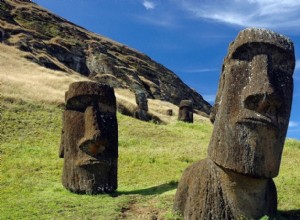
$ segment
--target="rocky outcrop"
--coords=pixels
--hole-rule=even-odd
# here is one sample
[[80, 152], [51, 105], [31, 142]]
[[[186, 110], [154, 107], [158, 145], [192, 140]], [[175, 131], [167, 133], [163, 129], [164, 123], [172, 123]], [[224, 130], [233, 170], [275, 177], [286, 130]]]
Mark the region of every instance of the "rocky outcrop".
[[127, 88], [134, 92], [138, 91], [142, 91], [150, 98], [168, 101], [178, 106], [181, 100], [188, 99], [193, 101], [195, 110], [198, 110], [206, 114], [210, 113], [210, 104], [203, 99], [202, 96], [190, 88], [170, 70], [152, 60], [150, 57], [126, 46], [104, 37], [90, 32], [70, 22], [51, 13], [32, 2], [28, 1], [12, 0], [0, 1], [0, 19], [1, 41], [6, 44], [11, 45], [28, 52], [27, 58], [46, 67], [71, 73], [75, 71], [96, 81], [107, 84], [116, 88]]

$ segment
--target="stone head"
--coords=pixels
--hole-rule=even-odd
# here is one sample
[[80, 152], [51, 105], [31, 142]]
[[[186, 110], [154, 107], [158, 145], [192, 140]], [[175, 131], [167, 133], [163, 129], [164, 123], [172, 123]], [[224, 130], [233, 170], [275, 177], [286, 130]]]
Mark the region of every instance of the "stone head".
[[[95, 193], [103, 191], [111, 191], [112, 188], [116, 188], [116, 179], [111, 181], [111, 176], [116, 175], [118, 151], [118, 129], [116, 115], [116, 100], [113, 89], [109, 86], [93, 82], [75, 82], [70, 85], [65, 97], [66, 103], [66, 108], [63, 115], [63, 128], [61, 152], [60, 156], [65, 158], [63, 176], [63, 182], [66, 187], [76, 192], [86, 192]], [[78, 183], [70, 183], [69, 176], [76, 176]]]
[[224, 61], [216, 101], [211, 114], [211, 119], [214, 123], [214, 129], [208, 151], [211, 158], [219, 165], [237, 172], [257, 177], [274, 177], [278, 174], [284, 142], [288, 126], [292, 100], [293, 88], [293, 73], [295, 65], [295, 59], [293, 43], [287, 38], [274, 32], [262, 29], [249, 28], [240, 32], [234, 42], [230, 44], [228, 54]]
[[138, 109], [146, 111], [148, 111], [148, 102], [146, 94], [143, 92], [139, 92], [139, 91], [135, 93], [136, 102], [138, 107]]
[[181, 121], [192, 123], [193, 123], [193, 102], [190, 100], [182, 100], [180, 103], [179, 107], [179, 111], [178, 120]]
[[145, 121], [149, 121], [150, 119], [149, 115], [148, 114], [148, 102], [146, 94], [142, 91], [137, 91], [135, 94], [135, 96], [137, 107], [134, 113], [134, 117], [141, 120]]

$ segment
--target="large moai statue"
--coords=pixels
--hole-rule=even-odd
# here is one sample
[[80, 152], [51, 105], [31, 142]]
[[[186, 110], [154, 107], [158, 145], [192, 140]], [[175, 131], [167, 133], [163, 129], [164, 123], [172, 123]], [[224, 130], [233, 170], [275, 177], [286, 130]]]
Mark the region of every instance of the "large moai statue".
[[148, 102], [147, 97], [145, 93], [140, 91], [138, 91], [135, 93], [136, 105], [137, 103], [137, 108], [134, 114], [134, 117], [141, 120], [145, 121], [149, 121], [150, 119], [149, 115], [148, 114]]
[[290, 115], [293, 89], [293, 73], [295, 65], [295, 59], [293, 43], [285, 37], [268, 30], [251, 28], [241, 31], [234, 42], [230, 44], [228, 54], [225, 58], [214, 108], [213, 107], [211, 118], [214, 123], [214, 129], [208, 149], [208, 157], [192, 165], [185, 170], [179, 184], [175, 198], [174, 209], [183, 215], [185, 219], [258, 219], [265, 215], [274, 216], [277, 210], [277, 194], [275, 185], [272, 179], [278, 175], [282, 152]]
[[181, 121], [187, 122], [189, 123], [193, 123], [193, 102], [190, 100], [182, 100], [180, 103], [179, 107], [178, 120]]
[[117, 189], [117, 173], [118, 151], [118, 127], [116, 115], [116, 100], [113, 87], [94, 82], [86, 81], [81, 82], [75, 82], [70, 85], [65, 97], [66, 107], [63, 116], [63, 128], [59, 156], [64, 159], [64, 164], [62, 178], [62, 182], [64, 187], [75, 193], [85, 193], [90, 194], [109, 193]]

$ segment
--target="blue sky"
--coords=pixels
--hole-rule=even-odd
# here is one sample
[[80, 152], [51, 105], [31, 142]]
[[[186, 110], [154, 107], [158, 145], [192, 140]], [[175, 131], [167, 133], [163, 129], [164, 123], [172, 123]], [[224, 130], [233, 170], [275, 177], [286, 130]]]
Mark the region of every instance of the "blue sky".
[[235, 39], [239, 31], [247, 27], [259, 27], [273, 30], [289, 37], [294, 42], [297, 62], [294, 77], [294, 94], [292, 111], [288, 133], [288, 137], [300, 139], [300, 7], [300, 1], [292, 0], [62, 0], [32, 0], [36, 3], [70, 21], [98, 34], [105, 36], [145, 53], [153, 59], [175, 72], [186, 84], [195, 89], [208, 101], [213, 104], [217, 89], [222, 64], [230, 42]]

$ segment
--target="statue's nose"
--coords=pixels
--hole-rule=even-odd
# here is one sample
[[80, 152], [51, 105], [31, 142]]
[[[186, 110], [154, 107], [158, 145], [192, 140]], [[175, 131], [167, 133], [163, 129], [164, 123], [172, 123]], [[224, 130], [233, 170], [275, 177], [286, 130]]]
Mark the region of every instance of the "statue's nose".
[[92, 156], [96, 156], [105, 150], [107, 143], [105, 140], [103, 140], [102, 134], [99, 127], [98, 112], [99, 111], [96, 106], [91, 106], [87, 107], [84, 113], [85, 129], [84, 135], [80, 140], [78, 144], [80, 149], [86, 153]]
[[256, 111], [260, 113], [276, 114], [277, 110], [281, 105], [281, 100], [277, 93], [276, 88], [273, 84], [273, 80], [274, 74], [272, 66], [272, 60], [269, 59], [267, 55], [258, 55], [253, 58], [251, 62], [249, 82], [242, 92], [242, 101], [245, 108]]

